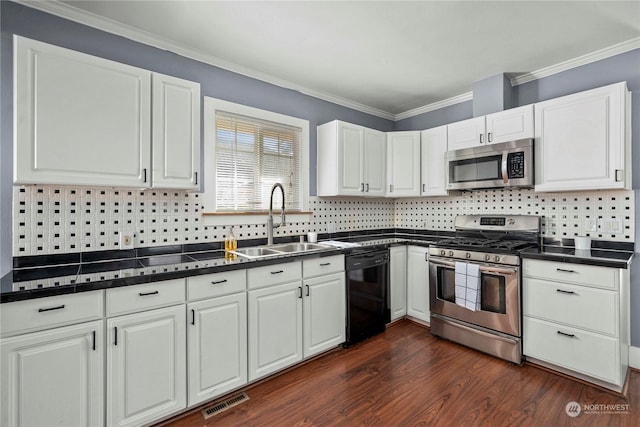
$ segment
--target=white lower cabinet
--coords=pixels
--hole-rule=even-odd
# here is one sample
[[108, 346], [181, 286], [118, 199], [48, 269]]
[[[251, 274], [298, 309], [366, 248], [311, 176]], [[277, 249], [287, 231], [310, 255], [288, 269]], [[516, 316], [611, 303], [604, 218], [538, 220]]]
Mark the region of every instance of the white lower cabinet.
[[404, 245], [400, 246], [395, 246], [390, 248], [390, 300], [391, 320], [402, 318], [407, 314], [407, 247]]
[[100, 320], [26, 334], [0, 340], [1, 379], [0, 386], [1, 405], [0, 410], [0, 425], [21, 427], [64, 426], [104, 426], [104, 321]]
[[426, 322], [430, 322], [429, 291], [429, 276], [427, 256], [428, 248], [420, 246], [408, 246], [407, 251], [407, 315], [416, 319]]
[[302, 289], [301, 282], [297, 281], [248, 291], [248, 340], [249, 356], [248, 373], [250, 382], [254, 380], [279, 370], [301, 360], [303, 356], [302, 331]]
[[[107, 404], [106, 417], [108, 426], [135, 426], [147, 424], [186, 408], [186, 339], [185, 284], [184, 279], [111, 289], [107, 290], [107, 308], [110, 301], [124, 300], [127, 296], [146, 311], [142, 311], [107, 319], [106, 347], [107, 353]], [[169, 307], [154, 308], [154, 302]], [[118, 307], [112, 304], [112, 310], [117, 311]]]
[[303, 356], [306, 358], [337, 346], [345, 341], [346, 292], [345, 285], [345, 272], [334, 273], [334, 274], [321, 276], [304, 280], [303, 317]]
[[523, 346], [525, 356], [529, 360], [618, 391], [623, 387], [628, 365], [629, 327], [629, 270], [542, 260], [524, 259], [523, 264]]
[[218, 396], [246, 384], [247, 380], [247, 315], [246, 292], [233, 294], [191, 303], [187, 305], [188, 329], [188, 405], [192, 406]]

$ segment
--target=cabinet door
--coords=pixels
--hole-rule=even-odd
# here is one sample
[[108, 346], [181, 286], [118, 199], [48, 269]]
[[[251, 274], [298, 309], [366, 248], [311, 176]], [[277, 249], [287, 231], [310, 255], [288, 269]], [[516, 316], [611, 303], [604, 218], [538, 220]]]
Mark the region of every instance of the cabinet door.
[[248, 326], [249, 380], [252, 381], [291, 365], [302, 360], [303, 349], [302, 342], [302, 287], [301, 281], [254, 290], [248, 292]]
[[409, 246], [407, 252], [407, 315], [426, 322], [430, 321], [429, 296], [429, 285], [428, 262], [425, 258], [429, 248], [417, 246]]
[[364, 129], [364, 177], [365, 189], [364, 196], [370, 196], [383, 197], [386, 192], [386, 136], [384, 132], [368, 129]]
[[14, 182], [20, 184], [30, 183], [145, 187], [149, 185], [151, 115], [150, 110], [151, 73], [145, 70], [16, 36], [14, 40], [15, 82], [15, 101]]
[[421, 196], [432, 196], [447, 195], [446, 184], [446, 167], [445, 156], [447, 149], [447, 126], [442, 126], [427, 130], [421, 132]]
[[486, 143], [485, 132], [485, 117], [481, 116], [447, 125], [448, 143], [448, 150], [455, 150], [473, 147], [485, 144]]
[[0, 384], [1, 405], [0, 410], [0, 425], [5, 426], [100, 426], [104, 425], [104, 345], [103, 320], [91, 322], [8, 338], [0, 341], [0, 376], [2, 380]]
[[406, 132], [393, 132], [387, 134], [387, 196], [392, 197], [408, 197], [420, 195], [420, 132], [414, 131]]
[[332, 274], [304, 280], [303, 285], [304, 296], [303, 301], [303, 334], [304, 358], [309, 357], [337, 346], [345, 341], [346, 298], [345, 279], [345, 272]]
[[624, 188], [625, 184], [625, 164], [626, 132], [625, 123], [626, 85], [621, 83], [535, 104], [535, 144], [536, 191], [574, 190]]
[[364, 130], [361, 126], [352, 125], [347, 123], [339, 122], [338, 125], [338, 195], [361, 195], [364, 187], [364, 169], [363, 158], [364, 154], [363, 150]]
[[486, 139], [487, 143], [498, 143], [534, 137], [534, 120], [533, 104], [524, 106], [486, 115]]
[[186, 407], [186, 336], [185, 305], [181, 305], [107, 319], [107, 426], [132, 426], [148, 423]]
[[174, 188], [195, 189], [199, 187], [200, 179], [200, 125], [201, 115], [200, 84], [177, 78], [154, 73], [153, 77], [152, 118], [153, 116], [152, 143], [153, 147], [152, 151], [153, 159], [152, 186], [158, 188]]
[[391, 321], [400, 318], [406, 315], [407, 311], [407, 246], [390, 247], [390, 289]]
[[247, 382], [247, 325], [246, 294], [244, 292], [194, 303], [188, 305], [188, 402], [189, 406], [208, 400], [243, 385]]

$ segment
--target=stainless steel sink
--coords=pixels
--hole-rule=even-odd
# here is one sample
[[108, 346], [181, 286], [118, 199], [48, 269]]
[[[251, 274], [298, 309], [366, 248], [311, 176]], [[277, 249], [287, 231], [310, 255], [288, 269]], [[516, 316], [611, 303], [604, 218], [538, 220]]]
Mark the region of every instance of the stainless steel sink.
[[237, 249], [231, 252], [241, 256], [251, 258], [260, 258], [279, 255], [281, 255], [284, 253], [265, 247], [250, 247], [248, 248], [243, 248]]
[[303, 252], [324, 249], [328, 248], [323, 245], [312, 243], [287, 243], [289, 244], [284, 244], [272, 246], [273, 249], [284, 252], [288, 253], [297, 252]]
[[231, 252], [235, 254], [246, 258], [255, 259], [294, 254], [326, 249], [329, 247], [320, 244], [312, 243], [287, 243], [278, 245], [241, 248]]

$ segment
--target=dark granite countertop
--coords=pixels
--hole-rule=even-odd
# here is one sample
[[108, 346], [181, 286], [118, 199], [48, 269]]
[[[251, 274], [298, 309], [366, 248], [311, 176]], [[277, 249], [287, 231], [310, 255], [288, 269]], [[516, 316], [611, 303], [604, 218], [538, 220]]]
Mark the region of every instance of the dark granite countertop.
[[582, 264], [615, 268], [628, 269], [634, 257], [634, 252], [612, 249], [596, 248], [586, 251], [575, 250], [573, 247], [548, 245], [544, 245], [539, 248], [529, 248], [521, 252], [521, 257], [525, 259], [534, 259], [556, 261], [567, 263]]
[[[328, 256], [343, 253], [350, 253], [350, 249], [329, 248], [325, 250], [255, 259], [243, 258], [239, 256], [234, 259], [225, 259], [225, 253], [222, 249], [208, 250], [209, 246], [145, 248], [137, 251], [110, 251], [106, 254], [92, 253], [82, 256], [67, 255], [57, 256], [25, 257], [14, 261], [14, 270], [0, 279], [0, 303], [10, 302], [58, 295], [118, 287], [254, 267], [269, 265], [311, 257]], [[386, 246], [413, 244], [427, 246], [452, 234], [447, 232], [418, 232], [411, 230], [398, 231], [392, 230], [382, 230], [371, 233], [354, 232], [320, 236], [321, 240], [337, 240], [358, 243], [363, 246]], [[263, 240], [239, 241], [241, 247], [264, 245]], [[184, 249], [196, 249], [191, 252]]]

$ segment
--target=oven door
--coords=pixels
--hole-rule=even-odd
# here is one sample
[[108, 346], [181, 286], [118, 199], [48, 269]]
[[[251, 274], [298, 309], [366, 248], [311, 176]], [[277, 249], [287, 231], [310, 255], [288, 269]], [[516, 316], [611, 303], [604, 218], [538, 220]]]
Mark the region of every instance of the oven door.
[[520, 304], [520, 287], [519, 268], [515, 267], [492, 264], [478, 263], [480, 274], [479, 284], [480, 294], [480, 310], [473, 311], [455, 303], [455, 261], [436, 257], [429, 257], [430, 299], [430, 312], [451, 318], [460, 320], [517, 337], [521, 337]]

